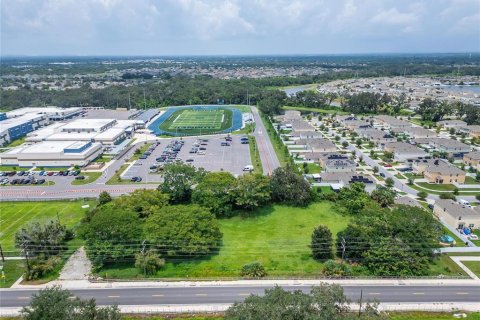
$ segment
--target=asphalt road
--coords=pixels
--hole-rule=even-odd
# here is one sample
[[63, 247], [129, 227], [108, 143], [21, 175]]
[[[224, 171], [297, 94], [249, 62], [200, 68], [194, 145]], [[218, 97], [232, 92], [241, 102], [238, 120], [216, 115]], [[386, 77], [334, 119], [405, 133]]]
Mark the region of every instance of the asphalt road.
[[259, 114], [258, 109], [254, 106], [251, 107], [255, 122], [255, 130], [253, 134], [256, 139], [257, 144], [259, 151], [263, 170], [263, 174], [270, 175], [276, 168], [280, 167], [280, 163], [268, 135], [267, 131]]
[[[143, 288], [85, 289], [71, 290], [76, 296], [83, 298], [95, 298], [98, 305], [109, 305], [116, 304], [120, 306], [137, 305], [135, 306], [156, 305], [217, 304], [226, 304], [241, 301], [250, 294], [263, 294], [264, 290], [272, 286], [217, 286], [213, 287], [197, 287]], [[422, 286], [412, 285], [408, 286], [388, 285], [379, 285], [375, 286], [369, 285], [343, 286], [346, 296], [353, 302], [358, 301], [362, 293], [364, 302], [374, 300], [386, 303], [409, 303], [476, 302], [480, 303], [480, 286]], [[7, 290], [3, 289], [0, 293], [0, 307], [20, 307], [28, 304], [31, 297], [38, 290], [11, 289]], [[307, 293], [311, 286], [283, 286], [288, 290], [301, 290]]]

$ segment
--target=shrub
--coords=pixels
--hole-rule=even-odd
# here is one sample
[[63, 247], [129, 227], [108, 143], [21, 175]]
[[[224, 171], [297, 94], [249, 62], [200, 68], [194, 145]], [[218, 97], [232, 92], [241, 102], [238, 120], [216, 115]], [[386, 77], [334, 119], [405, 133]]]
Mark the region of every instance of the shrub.
[[439, 195], [439, 198], [442, 199], [449, 199], [456, 200], [456, 198], [454, 194], [450, 193], [443, 193]]
[[266, 276], [267, 274], [266, 270], [260, 262], [252, 262], [254, 263], [247, 264], [241, 267], [240, 275], [241, 277], [252, 278], [262, 278]]
[[352, 273], [352, 271], [349, 265], [344, 263], [340, 263], [333, 260], [329, 260], [324, 263], [324, 268], [322, 271], [325, 276], [336, 277], [350, 276]]
[[165, 260], [160, 257], [157, 253], [153, 252], [150, 251], [145, 254], [139, 253], [135, 255], [135, 267], [137, 268], [143, 273], [150, 275], [154, 275], [157, 271], [158, 269], [162, 268], [165, 264]]
[[54, 271], [56, 266], [62, 261], [58, 256], [52, 256], [47, 259], [43, 255], [29, 261], [29, 267], [26, 273], [26, 280], [33, 280], [38, 279]]

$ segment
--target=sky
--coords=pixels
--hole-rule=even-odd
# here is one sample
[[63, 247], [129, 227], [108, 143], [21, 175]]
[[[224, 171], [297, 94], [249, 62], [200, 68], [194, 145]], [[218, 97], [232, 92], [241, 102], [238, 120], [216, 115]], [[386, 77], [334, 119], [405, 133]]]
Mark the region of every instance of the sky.
[[448, 52], [480, 52], [480, 0], [1, 0], [0, 55], [230, 55], [392, 53]]

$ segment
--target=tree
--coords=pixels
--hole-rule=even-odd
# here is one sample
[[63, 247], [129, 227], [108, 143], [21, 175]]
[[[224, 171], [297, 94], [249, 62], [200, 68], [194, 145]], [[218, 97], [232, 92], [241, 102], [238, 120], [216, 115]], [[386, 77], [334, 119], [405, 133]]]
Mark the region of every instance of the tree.
[[99, 308], [97, 307], [94, 299], [88, 300], [81, 300], [73, 296], [69, 291], [61, 289], [58, 285], [54, 287], [43, 289], [33, 295], [32, 299], [29, 306], [23, 308], [20, 312], [25, 320], [67, 319], [72, 320], [121, 320], [121, 315], [119, 310], [116, 306]]
[[233, 193], [236, 183], [236, 179], [231, 173], [225, 172], [209, 172], [204, 177], [196, 186], [192, 195], [192, 201], [204, 207], [209, 209], [218, 217], [227, 217], [232, 214], [234, 201], [233, 197]]
[[365, 186], [363, 183], [355, 182], [346, 187], [340, 189], [339, 195], [339, 199], [342, 203], [343, 207], [345, 207], [350, 214], [357, 214], [371, 201], [369, 196], [365, 191]]
[[137, 253], [135, 256], [135, 267], [137, 268], [146, 275], [152, 275], [156, 274], [157, 270], [163, 267], [166, 261], [160, 257], [155, 251], [149, 251], [144, 254], [142, 253]]
[[280, 167], [274, 170], [272, 174], [271, 182], [270, 182], [272, 194], [272, 199], [277, 202], [300, 206], [308, 205], [312, 201], [310, 185], [303, 177], [296, 174], [291, 166], [287, 165], [286, 167]]
[[377, 185], [376, 189], [372, 191], [371, 196], [371, 198], [377, 202], [380, 206], [385, 207], [389, 206], [393, 204], [395, 199], [395, 192], [388, 188], [380, 185]]
[[206, 209], [196, 205], [178, 205], [163, 207], [157, 212], [147, 218], [145, 223], [144, 232], [147, 240], [163, 254], [170, 256], [196, 256], [209, 254], [218, 249], [221, 241], [222, 235], [220, 231], [219, 224], [214, 215]]
[[421, 199], [425, 199], [428, 195], [428, 193], [424, 191], [419, 191], [418, 193], [417, 191], [417, 196]]
[[347, 148], [349, 144], [348, 143], [347, 141], [343, 141], [342, 144], [343, 147], [346, 148]]
[[451, 193], [441, 193], [439, 196], [440, 199], [450, 199], [455, 201], [456, 199], [455, 195]]
[[269, 202], [271, 198], [270, 178], [261, 174], [245, 174], [238, 177], [234, 194], [235, 204], [239, 207], [243, 209], [252, 210], [262, 206]]
[[205, 174], [205, 170], [196, 170], [193, 166], [186, 164], [176, 162], [165, 166], [163, 173], [163, 183], [159, 185], [158, 190], [169, 195], [170, 203], [182, 203], [189, 202], [191, 198], [192, 190], [193, 185], [200, 181]]
[[393, 152], [386, 151], [385, 150], [383, 154], [384, 156], [387, 160], [387, 161], [391, 161], [394, 157], [394, 156]]
[[386, 178], [385, 180], [385, 184], [387, 188], [392, 188], [394, 185], [394, 181], [393, 179], [389, 177], [390, 178]]
[[65, 242], [74, 236], [69, 232], [68, 232], [66, 227], [57, 221], [51, 221], [42, 225], [37, 222], [30, 225], [17, 231], [15, 235], [15, 245], [20, 248], [31, 257], [42, 256], [46, 258], [57, 255], [67, 248]]
[[379, 170], [378, 166], [374, 166], [373, 169], [373, 173], [376, 174], [380, 171]]
[[329, 260], [324, 263], [324, 267], [322, 271], [322, 272], [325, 276], [332, 277], [342, 277], [349, 276], [353, 273], [349, 265], [345, 263], [340, 263], [333, 260]]
[[102, 191], [99, 196], [98, 199], [99, 205], [103, 205], [113, 200], [110, 194], [106, 191]]
[[241, 278], [242, 277], [249, 278], [262, 278], [266, 276], [267, 274], [266, 270], [260, 262], [252, 262], [254, 263], [247, 264], [242, 266], [240, 273]]
[[[349, 307], [350, 302], [345, 296], [342, 288], [338, 285], [321, 284], [320, 286], [313, 287], [309, 293], [305, 293], [300, 290], [291, 291], [287, 291], [277, 286], [271, 289], [266, 289], [263, 296], [255, 295], [251, 295], [242, 302], [237, 302], [226, 311], [225, 320], [242, 320], [246, 319], [255, 320], [301, 320], [305, 319], [312, 320], [340, 319], [347, 320], [357, 319], [359, 315], [352, 313]], [[366, 302], [362, 314], [362, 319], [382, 319], [383, 317], [376, 308], [376, 306]]]
[[458, 187], [455, 187], [453, 191], [454, 196], [455, 195], [459, 195], [459, 191]]
[[117, 206], [114, 201], [99, 208], [91, 218], [89, 222], [82, 225], [80, 232], [86, 241], [86, 251], [95, 267], [100, 267], [105, 264], [118, 262], [133, 258], [136, 252], [140, 251], [142, 235], [142, 223], [138, 216], [138, 213], [133, 211], [131, 208]]
[[333, 258], [333, 253], [332, 249], [333, 245], [332, 233], [328, 227], [324, 225], [318, 225], [313, 231], [311, 238], [311, 248], [314, 259], [319, 260], [324, 260]]
[[370, 271], [379, 276], [413, 276], [426, 275], [428, 268], [428, 258], [418, 255], [415, 247], [410, 247], [409, 244], [397, 238], [383, 238], [372, 246], [364, 255], [365, 260], [365, 264]]
[[140, 218], [145, 218], [152, 214], [164, 206], [168, 205], [169, 197], [168, 195], [156, 190], [138, 189], [127, 195], [123, 195], [120, 197], [114, 200], [114, 204], [119, 207], [127, 208], [137, 213]]

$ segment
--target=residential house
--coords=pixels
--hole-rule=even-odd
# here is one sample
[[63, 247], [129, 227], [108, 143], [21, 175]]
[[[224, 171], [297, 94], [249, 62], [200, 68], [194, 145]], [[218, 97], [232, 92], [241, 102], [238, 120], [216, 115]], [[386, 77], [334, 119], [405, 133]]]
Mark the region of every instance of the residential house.
[[475, 168], [480, 162], [480, 151], [475, 151], [463, 155], [463, 163], [468, 166], [474, 167]]
[[394, 117], [387, 115], [379, 115], [375, 117], [375, 123], [389, 129], [394, 130], [398, 130], [407, 128], [413, 126], [410, 122], [398, 119]]
[[384, 151], [392, 152], [394, 156], [394, 161], [404, 162], [409, 159], [416, 159], [428, 157], [428, 153], [421, 149], [415, 146], [408, 143], [402, 142], [393, 142], [391, 143], [386, 143], [384, 146]]
[[302, 119], [300, 111], [292, 110], [286, 110], [284, 114], [285, 115], [280, 115], [275, 117], [275, 119], [279, 122], [289, 122], [293, 120], [298, 120]]
[[458, 129], [458, 131], [462, 132], [467, 134], [473, 138], [479, 138], [480, 136], [480, 125], [468, 125]]
[[396, 142], [397, 140], [395, 137], [384, 131], [376, 129], [370, 128], [366, 129], [363, 129], [355, 131], [359, 134], [360, 138], [364, 138], [368, 139], [377, 145], [381, 145], [392, 142]]
[[463, 121], [459, 120], [442, 120], [444, 121], [439, 121], [437, 122], [437, 126], [440, 126], [445, 128], [446, 129], [463, 127], [467, 125], [467, 123]]
[[373, 179], [370, 175], [366, 175], [357, 173], [349, 172], [324, 172], [319, 174], [315, 174], [314, 177], [315, 181], [321, 185], [330, 185], [334, 190], [338, 190], [352, 183], [356, 182], [360, 182], [365, 184], [365, 191], [370, 192], [374, 190], [376, 186]]
[[437, 135], [434, 131], [426, 129], [422, 127], [406, 127], [408, 128], [400, 129], [395, 129], [391, 130], [397, 133], [402, 133], [410, 139], [423, 138], [432, 138], [437, 137]]
[[418, 174], [423, 174], [424, 178], [430, 183], [443, 184], [450, 184], [454, 183], [463, 184], [465, 181], [466, 173], [457, 167], [442, 159], [424, 159], [422, 160], [417, 160], [413, 162], [412, 167], [413, 171]]
[[449, 199], [438, 199], [435, 203], [433, 209], [434, 213], [438, 218], [446, 223], [453, 228], [462, 230], [466, 227], [472, 229], [479, 229], [480, 223], [480, 206], [475, 207], [473, 208], [469, 206], [463, 205], [453, 200]]
[[328, 139], [321, 138], [319, 139], [306, 139], [306, 144], [309, 149], [314, 152], [335, 152], [338, 150], [336, 145]]
[[446, 152], [449, 156], [458, 157], [462, 158], [464, 154], [470, 152], [472, 147], [468, 145], [457, 140], [444, 138], [421, 138], [419, 139], [415, 139], [413, 143], [426, 146], [439, 152]]
[[339, 158], [332, 158], [334, 159], [329, 159], [324, 161], [324, 164], [325, 163], [323, 167], [326, 173], [327, 172], [355, 172], [357, 167], [357, 163], [350, 159], [346, 158], [337, 159]]

